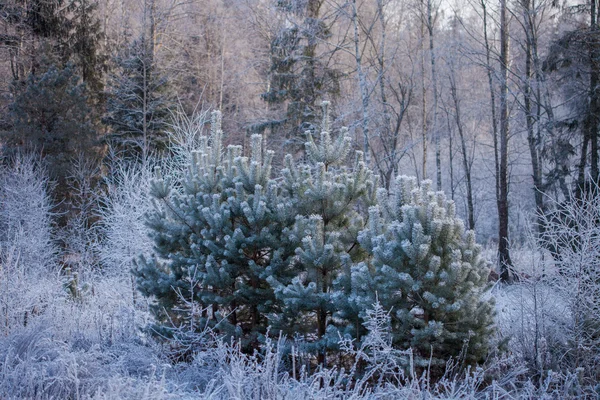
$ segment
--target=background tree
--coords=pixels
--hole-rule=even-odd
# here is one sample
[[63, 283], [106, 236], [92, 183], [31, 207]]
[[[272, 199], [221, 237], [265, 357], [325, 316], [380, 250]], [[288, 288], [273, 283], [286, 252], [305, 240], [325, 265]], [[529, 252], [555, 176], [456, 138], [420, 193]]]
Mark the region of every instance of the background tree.
[[512, 261], [510, 257], [510, 248], [508, 224], [509, 222], [509, 213], [508, 194], [509, 190], [508, 163], [509, 120], [509, 25], [509, 13], [506, 0], [501, 0], [500, 40], [501, 44], [501, 50], [499, 62], [500, 66], [500, 90], [499, 99], [500, 103], [499, 130], [499, 139], [498, 194], [497, 205], [499, 225], [498, 241], [498, 262], [501, 279], [505, 281], [512, 281]]
[[261, 132], [268, 128], [272, 137], [282, 137], [284, 152], [301, 150], [305, 140], [304, 133], [309, 130], [315, 130], [318, 123], [319, 114], [318, 109], [320, 101], [329, 100], [339, 92], [339, 84], [340, 72], [331, 65], [336, 46], [329, 48], [326, 44], [332, 36], [332, 25], [335, 21], [335, 16], [328, 13], [326, 3], [322, 0], [309, 0], [305, 2], [294, 0], [279, 1], [277, 6], [282, 22], [281, 26], [271, 41], [270, 48], [271, 67], [268, 76], [268, 90], [261, 96], [275, 112], [276, 118], [255, 124], [254, 129]]
[[41, 75], [30, 74], [23, 86], [15, 84], [16, 97], [10, 107], [10, 114], [13, 126], [5, 140], [14, 148], [25, 149], [39, 153], [47, 160], [50, 177], [57, 181], [59, 198], [65, 195], [69, 161], [80, 153], [90, 156], [94, 153], [95, 133], [90, 110], [87, 105], [87, 98], [84, 84], [80, 83], [80, 78], [76, 75], [72, 64], [68, 64], [63, 70], [52, 65]]
[[94, 158], [97, 151], [96, 136], [104, 73], [98, 44], [100, 33], [94, 5], [87, 0], [62, 0], [36, 1], [28, 2], [10, 1], [2, 9], [4, 14], [3, 22], [7, 40], [0, 43], [8, 49], [11, 74], [6, 89], [10, 96], [6, 97], [5, 127], [0, 128], [0, 137], [5, 137], [3, 151], [8, 153], [25, 148], [48, 156], [48, 170], [50, 177], [58, 183], [54, 192], [55, 199], [62, 209], [66, 208], [69, 191], [66, 182], [70, 161], [78, 156]]
[[67, 33], [61, 40], [61, 47], [64, 60], [74, 63], [77, 67], [78, 74], [86, 85], [90, 97], [102, 104], [104, 87], [104, 78], [106, 63], [105, 50], [102, 46], [104, 33], [102, 33], [99, 19], [97, 15], [98, 3], [90, 0], [70, 0], [66, 11], [68, 16], [67, 20], [62, 22]]
[[[581, 21], [572, 29], [567, 31], [553, 41], [544, 64], [545, 70], [558, 76], [558, 83], [563, 98], [567, 101], [569, 112], [556, 117], [556, 125], [558, 132], [553, 137], [554, 145], [551, 149], [556, 168], [550, 178], [565, 180], [567, 176], [576, 174], [577, 195], [591, 187], [585, 176], [590, 176], [592, 182], [597, 182], [598, 176], [598, 114], [600, 110], [600, 96], [598, 92], [599, 69], [598, 62], [598, 30], [597, 3], [591, 0], [589, 9], [585, 9], [586, 16], [579, 9], [572, 10], [579, 17], [585, 16], [588, 22]], [[570, 171], [569, 160], [573, 156], [580, 156], [575, 171]], [[577, 77], [571, 80], [563, 79], [567, 76]], [[572, 135], [575, 131], [580, 135]], [[562, 194], [567, 197], [568, 192]]]
[[119, 70], [111, 76], [107, 94], [106, 114], [103, 121], [111, 128], [105, 139], [109, 143], [126, 157], [139, 159], [145, 163], [151, 153], [159, 153], [167, 149], [167, 137], [166, 133], [169, 114], [168, 107], [171, 103], [168, 94], [167, 78], [160, 73], [154, 59], [152, 44], [146, 37], [142, 36], [131, 44], [127, 50], [115, 60]]

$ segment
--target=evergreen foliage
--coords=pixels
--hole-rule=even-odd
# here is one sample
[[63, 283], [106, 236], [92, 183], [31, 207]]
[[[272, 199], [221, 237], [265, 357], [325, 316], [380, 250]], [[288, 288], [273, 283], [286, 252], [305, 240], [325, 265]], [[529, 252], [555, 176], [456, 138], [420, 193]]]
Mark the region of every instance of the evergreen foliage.
[[50, 54], [55, 57], [54, 64], [63, 68], [69, 63], [73, 63], [76, 72], [87, 86], [91, 98], [99, 100], [103, 87], [104, 61], [100, 47], [101, 40], [103, 36], [101, 26], [97, 14], [98, 2], [91, 0], [42, 0], [22, 1], [4, 1], [0, 6], [7, 33], [14, 29], [16, 35], [0, 36], [0, 43], [11, 46], [11, 72], [13, 80], [23, 83], [29, 74], [42, 74], [46, 71], [44, 59]]
[[463, 358], [468, 364], [480, 361], [487, 355], [490, 337], [493, 331], [493, 302], [483, 297], [487, 284], [489, 265], [481, 256], [481, 249], [475, 242], [474, 231], [465, 231], [463, 221], [456, 216], [454, 202], [447, 200], [442, 192], [430, 191], [431, 181], [425, 181], [419, 186], [414, 178], [399, 176], [392, 190], [378, 189], [378, 206], [369, 209], [369, 226], [359, 234], [359, 243], [369, 254], [369, 260], [352, 267], [352, 300], [361, 311], [378, 298], [384, 308], [392, 311], [391, 318], [394, 345], [403, 349], [412, 348], [418, 365], [425, 366], [443, 367], [449, 357]]
[[309, 141], [305, 144], [308, 163], [296, 166], [290, 155], [286, 156], [286, 167], [283, 171], [283, 196], [292, 203], [297, 214], [293, 229], [297, 243], [296, 275], [290, 285], [283, 285], [274, 278], [269, 279], [276, 289], [277, 296], [285, 306], [285, 313], [272, 318], [276, 327], [280, 327], [288, 335], [299, 334], [310, 340], [314, 334], [317, 339], [314, 344], [320, 351], [326, 348], [328, 342], [336, 344], [339, 337], [331, 319], [339, 306], [336, 296], [336, 283], [349, 268], [353, 259], [361, 259], [356, 240], [357, 235], [364, 225], [364, 219], [359, 207], [361, 203], [363, 211], [374, 199], [376, 181], [365, 165], [361, 152], [357, 152], [353, 168], [344, 167], [345, 161], [350, 151], [351, 139], [345, 129], [334, 141], [331, 136], [328, 103], [324, 101], [322, 131], [317, 143], [308, 132]]
[[23, 148], [36, 151], [41, 151], [47, 163], [50, 177], [58, 181], [59, 191], [65, 189], [65, 180], [68, 174], [69, 161], [79, 154], [91, 154], [95, 136], [95, 132], [90, 116], [85, 88], [76, 74], [74, 65], [68, 63], [64, 69], [50, 65], [45, 73], [39, 75], [29, 74], [24, 86], [15, 84], [16, 95], [10, 109], [13, 128], [7, 141], [12, 148]]
[[214, 326], [218, 332], [241, 339], [245, 349], [253, 349], [263, 340], [267, 327], [305, 342], [304, 348], [324, 365], [328, 351], [338, 346], [340, 335], [364, 339], [367, 311], [377, 300], [390, 315], [393, 346], [402, 350], [413, 349], [418, 365], [424, 366], [431, 360], [434, 366], [442, 365], [449, 356], [462, 357], [469, 362], [479, 361], [487, 354], [489, 337], [492, 332], [492, 304], [482, 298], [487, 283], [488, 265], [481, 257], [473, 231], [465, 233], [462, 221], [456, 217], [453, 202], [447, 201], [443, 193], [430, 193], [428, 182], [418, 187], [413, 179], [399, 177], [395, 190], [377, 189], [377, 181], [357, 151], [352, 167], [345, 166], [352, 142], [346, 131], [334, 139], [330, 132], [328, 103], [324, 101], [321, 140], [315, 141], [309, 133], [306, 145], [307, 163], [298, 163], [288, 154], [279, 179], [271, 179], [272, 152], [263, 150], [262, 136], [252, 135], [250, 157], [242, 157], [242, 147], [230, 146], [223, 152], [220, 113], [214, 113], [210, 138], [203, 137], [185, 176], [172, 182], [167, 177], [153, 182], [151, 193], [157, 206], [147, 219], [155, 245], [153, 257], [140, 260], [136, 273], [142, 294], [156, 297], [155, 312], [161, 333], [191, 322], [190, 303], [201, 311], [195, 323], [197, 327]]
[[100, 21], [96, 15], [98, 3], [91, 0], [71, 0], [65, 10], [66, 15], [61, 22], [66, 33], [60, 39], [60, 46], [63, 59], [72, 61], [78, 68], [78, 72], [89, 91], [91, 97], [97, 100], [101, 100], [104, 87], [103, 77], [106, 58], [100, 49], [100, 43], [103, 38]]
[[339, 92], [340, 71], [330, 66], [331, 56], [323, 47], [331, 35], [329, 23], [324, 17], [322, 9], [324, 5], [323, 0], [310, 0], [301, 2], [284, 0], [277, 2], [277, 9], [289, 20], [294, 22], [286, 25], [276, 32], [270, 44], [270, 53], [269, 90], [262, 94], [262, 99], [272, 106], [283, 106], [282, 114], [280, 118], [256, 125], [255, 128], [260, 131], [270, 128], [275, 138], [285, 137], [285, 151], [292, 153], [302, 149], [305, 131], [317, 131], [319, 115], [319, 98], [330, 98]]
[[24, 9], [19, 11], [25, 14], [24, 23], [30, 28], [34, 34], [44, 38], [57, 37], [61, 36], [64, 32], [64, 27], [61, 13], [64, 9], [65, 5], [65, 0], [35, 0], [25, 4]]
[[[210, 138], [203, 137], [187, 173], [180, 181], [171, 183], [167, 178], [153, 182], [151, 194], [156, 201], [157, 209], [149, 217], [148, 224], [152, 230], [157, 257], [141, 261], [137, 270], [139, 286], [144, 295], [154, 295], [158, 300], [155, 310], [160, 323], [179, 325], [185, 318], [185, 312], [179, 315], [176, 309], [182, 299], [192, 299], [204, 309], [200, 326], [219, 324], [218, 331], [240, 338], [244, 337], [245, 343], [256, 342], [265, 331], [268, 325], [265, 315], [280, 311], [271, 288], [265, 279], [270, 276], [285, 276], [289, 257], [293, 255], [294, 247], [286, 246], [287, 240], [281, 235], [291, 219], [287, 204], [279, 201], [277, 184], [269, 178], [273, 152], [264, 152], [260, 135], [252, 136], [251, 157], [243, 157], [241, 146], [230, 146], [223, 152], [220, 113], [214, 112]], [[190, 280], [198, 283], [192, 289], [189, 284]]]
[[106, 95], [106, 113], [102, 121], [111, 128], [105, 140], [125, 157], [146, 160], [149, 154], [166, 150], [167, 144], [166, 132], [170, 101], [167, 91], [167, 79], [159, 71], [156, 64], [149, 40], [142, 36], [131, 44], [128, 49], [116, 58], [117, 72], [110, 77]]

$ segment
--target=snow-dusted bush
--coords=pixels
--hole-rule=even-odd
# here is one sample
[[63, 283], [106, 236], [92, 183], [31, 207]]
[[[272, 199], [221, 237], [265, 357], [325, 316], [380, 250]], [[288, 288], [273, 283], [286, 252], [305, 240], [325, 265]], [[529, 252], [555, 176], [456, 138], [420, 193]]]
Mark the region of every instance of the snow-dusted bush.
[[51, 221], [52, 204], [48, 195], [48, 181], [41, 160], [31, 155], [18, 155], [8, 163], [0, 167], [0, 335], [5, 335], [26, 325], [45, 313], [52, 303], [61, 297], [62, 293], [56, 261], [57, 250], [52, 240]]
[[84, 154], [80, 154], [72, 161], [67, 178], [68, 190], [70, 194], [68, 201], [69, 205], [69, 212], [66, 224], [59, 232], [59, 237], [64, 248], [63, 263], [80, 273], [89, 273], [98, 266], [96, 250], [98, 239], [97, 230], [91, 228], [97, 218], [96, 213], [98, 206], [98, 195], [100, 176], [100, 166], [98, 160], [86, 158]]
[[[405, 350], [411, 347], [421, 367], [435, 364], [438, 377], [447, 358], [463, 354], [461, 362], [474, 364], [483, 360], [490, 349], [488, 339], [493, 334], [491, 302], [482, 300], [489, 271], [472, 232], [465, 232], [463, 223], [455, 214], [455, 205], [440, 192], [432, 192], [428, 183], [418, 186], [413, 178], [401, 177], [390, 191], [383, 189], [376, 193], [377, 181], [366, 165], [361, 152], [354, 153], [354, 164], [346, 165], [351, 151], [351, 138], [345, 129], [338, 135], [331, 135], [328, 108], [325, 101], [320, 141], [308, 135], [306, 162], [295, 161], [291, 155], [285, 156], [285, 169], [271, 175], [274, 153], [264, 148], [263, 137], [252, 135], [249, 157], [244, 157], [241, 145], [224, 148], [220, 113], [214, 112], [210, 136], [204, 136], [183, 176], [164, 175], [151, 183], [151, 192], [156, 208], [148, 214], [147, 221], [154, 242], [153, 255], [142, 257], [135, 271], [138, 287], [142, 294], [155, 300], [156, 330], [162, 333], [172, 325], [187, 324], [188, 313], [178, 308], [182, 296], [209, 311], [201, 315], [202, 324], [221, 320], [218, 333], [243, 340], [244, 351], [252, 351], [263, 340], [268, 329], [303, 338], [305, 346], [323, 365], [336, 359], [338, 332], [356, 338], [364, 335], [360, 323], [377, 292], [386, 310], [395, 309], [391, 318], [394, 347]], [[189, 276], [196, 276], [197, 284], [189, 286]], [[377, 203], [380, 208], [372, 208], [368, 216], [366, 210]]]
[[530, 376], [538, 382], [546, 377], [547, 371], [560, 369], [559, 362], [569, 350], [566, 328], [570, 323], [571, 315], [569, 300], [564, 294], [556, 290], [554, 275], [543, 275], [542, 265], [531, 259], [530, 264], [534, 267], [525, 269], [525, 274], [529, 277], [524, 277], [518, 282], [512, 285], [494, 287], [493, 294], [496, 300], [497, 314], [497, 324], [503, 338], [509, 339], [508, 346], [511, 353], [529, 369]]
[[191, 116], [179, 111], [172, 114], [172, 122], [169, 126], [168, 136], [169, 140], [168, 146], [171, 156], [159, 161], [148, 159], [145, 164], [123, 159], [113, 155], [109, 165], [109, 173], [105, 181], [107, 190], [99, 196], [98, 224], [101, 242], [98, 248], [101, 262], [106, 272], [129, 275], [134, 260], [141, 255], [147, 257], [151, 254], [153, 242], [149, 237], [150, 229], [146, 226], [145, 215], [154, 209], [149, 193], [151, 180], [155, 179], [153, 167], [159, 164], [169, 175], [180, 176], [191, 160], [192, 152], [198, 148], [201, 134], [207, 119], [207, 112], [196, 110]]
[[[65, 250], [59, 262], [52, 229], [51, 203], [46, 192], [48, 184], [41, 162], [33, 156], [19, 156], [0, 170], [0, 398], [90, 398], [96, 394], [101, 398], [115, 398], [113, 394], [121, 392], [128, 398], [166, 398], [167, 389], [161, 384], [162, 364], [157, 353], [148, 348], [140, 329], [148, 324], [145, 298], [138, 300], [132, 281], [118, 274], [97, 274], [95, 267], [97, 234], [89, 220], [89, 208], [96, 199], [83, 178], [76, 182], [81, 193], [74, 193], [72, 199], [82, 199], [76, 206], [80, 207], [59, 236]], [[81, 278], [80, 272], [85, 272], [85, 283]], [[132, 183], [127, 189], [139, 189]], [[127, 197], [123, 187], [119, 195]], [[131, 211], [122, 211], [124, 217]]]
[[600, 192], [596, 189], [577, 198], [573, 196], [564, 202], [551, 204], [553, 211], [543, 215], [544, 232], [541, 236], [531, 232], [532, 243], [529, 250], [522, 252], [528, 256], [523, 257], [518, 267], [522, 272], [520, 281], [514, 285], [497, 287], [494, 292], [497, 301], [498, 325], [504, 337], [508, 339], [509, 350], [529, 368], [529, 376], [536, 382], [540, 384], [551, 375], [551, 371], [560, 371], [566, 378], [576, 377], [580, 385], [595, 382], [600, 376]]
[[141, 255], [150, 255], [152, 248], [152, 242], [148, 236], [149, 229], [145, 225], [144, 216], [153, 206], [148, 194], [149, 184], [153, 174], [150, 169], [139, 164], [123, 162], [114, 166], [112, 174], [107, 180], [107, 191], [100, 197], [99, 219], [100, 217], [99, 227], [102, 240], [98, 248], [101, 262], [105, 271], [111, 274], [122, 274], [129, 275], [135, 259]]
[[574, 196], [564, 202], [554, 205], [555, 212], [544, 215], [544, 232], [540, 240], [542, 247], [550, 250], [552, 263], [548, 263], [544, 272], [543, 281], [548, 283], [554, 293], [560, 300], [553, 301], [552, 307], [560, 307], [562, 303], [568, 305], [568, 312], [563, 313], [566, 320], [561, 326], [560, 321], [546, 321], [562, 327], [565, 346], [562, 354], [556, 354], [564, 370], [581, 369], [583, 375], [596, 382], [600, 377], [600, 187], [594, 186], [591, 190], [582, 193], [580, 197]]
[[47, 174], [41, 159], [33, 155], [25, 155], [19, 154], [5, 164], [0, 166], [0, 263], [6, 263], [11, 260], [12, 266], [28, 272], [44, 272], [55, 266], [57, 250], [52, 241], [51, 228], [52, 203], [48, 193], [49, 185]]
[[418, 185], [416, 178], [399, 176], [389, 190], [381, 189], [377, 192], [378, 206], [369, 208], [369, 225], [358, 234], [358, 243], [370, 256], [367, 261], [354, 266], [350, 275], [352, 291], [345, 292], [358, 309], [372, 303], [377, 294], [385, 310], [394, 310], [390, 316], [394, 346], [401, 349], [413, 349], [416, 364], [431, 369], [432, 374], [441, 375], [448, 357], [460, 357], [462, 362], [473, 364], [483, 361], [491, 350], [490, 339], [494, 336], [493, 303], [486, 292], [488, 288], [489, 262], [481, 256], [481, 247], [475, 243], [475, 232], [465, 230], [463, 221], [456, 215], [454, 202], [446, 198], [443, 192], [432, 192], [431, 181], [425, 181]]
[[210, 120], [209, 112], [200, 108], [196, 108], [191, 115], [180, 109], [172, 113], [172, 121], [169, 125], [169, 143], [168, 147], [172, 156], [169, 158], [170, 173], [177, 173], [177, 171], [183, 172], [183, 169], [192, 163], [192, 154], [200, 148], [205, 127]]

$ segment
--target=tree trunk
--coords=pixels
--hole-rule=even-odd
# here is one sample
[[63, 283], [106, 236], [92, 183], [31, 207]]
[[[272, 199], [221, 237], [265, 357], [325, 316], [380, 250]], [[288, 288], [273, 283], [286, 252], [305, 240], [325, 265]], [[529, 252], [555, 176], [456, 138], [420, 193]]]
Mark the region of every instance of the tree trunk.
[[[473, 197], [472, 190], [471, 167], [468, 156], [464, 131], [461, 119], [460, 102], [458, 98], [456, 84], [453, 76], [450, 77], [451, 95], [454, 103], [455, 113], [455, 120], [460, 140], [463, 165], [465, 176], [467, 195], [468, 228], [472, 230], [475, 229]], [[452, 76], [455, 71], [451, 71]]]
[[448, 107], [446, 107], [446, 119], [448, 131], [449, 149], [449, 168], [450, 188], [451, 198], [453, 202], [455, 199], [454, 170], [453, 166], [454, 158], [454, 153], [453, 134], [451, 126], [451, 120], [449, 112]]
[[500, 142], [499, 189], [499, 196], [497, 204], [499, 223], [499, 238], [498, 258], [501, 280], [508, 282], [512, 280], [512, 263], [510, 255], [508, 223], [509, 219], [508, 189], [508, 153], [509, 131], [508, 98], [508, 67], [509, 54], [508, 15], [506, 0], [501, 0], [501, 18], [500, 37], [501, 41], [500, 74], [501, 79], [500, 86]]
[[422, 160], [422, 178], [423, 180], [427, 179], [427, 167], [428, 139], [427, 135], [428, 131], [427, 114], [427, 95], [425, 81], [425, 31], [424, 33], [425, 23], [424, 18], [421, 18], [420, 32], [421, 36], [421, 73], [422, 77], [421, 81], [422, 85], [421, 87], [422, 91], [422, 143], [423, 147]]
[[363, 140], [363, 146], [364, 156], [368, 165], [370, 160], [369, 143], [369, 91], [367, 85], [366, 76], [362, 67], [362, 56], [360, 50], [360, 37], [359, 33], [357, 9], [356, 4], [356, 0], [352, 0], [352, 17], [354, 28], [354, 35], [355, 59], [360, 91], [361, 95], [362, 111], [363, 116], [362, 120]]
[[589, 106], [588, 139], [591, 145], [590, 165], [591, 174], [591, 178], [594, 184], [598, 184], [599, 172], [598, 155], [598, 128], [600, 108], [600, 88], [598, 87], [600, 79], [600, 66], [598, 62], [599, 52], [597, 40], [598, 30], [597, 15], [596, 0], [591, 0], [591, 19], [590, 24], [592, 37], [590, 41], [590, 95]]
[[[306, 65], [301, 73], [304, 77], [306, 90], [304, 92], [305, 97], [303, 101], [311, 109], [315, 107], [317, 101], [316, 78], [316, 62], [317, 46], [318, 42], [316, 36], [316, 32], [309, 32], [306, 34], [308, 43], [304, 49], [304, 56], [306, 60]], [[322, 3], [322, 0], [307, 0], [306, 17], [305, 27], [314, 25], [314, 21], [318, 20]]]
[[[523, 87], [524, 110], [525, 114], [527, 133], [527, 137], [531, 159], [534, 196], [537, 214], [537, 225], [538, 235], [542, 235], [544, 231], [544, 219], [542, 215], [544, 211], [543, 190], [542, 162], [539, 149], [539, 138], [535, 131], [535, 123], [539, 125], [540, 121], [539, 102], [538, 104], [537, 121], [533, 114], [531, 80], [533, 75], [534, 59], [537, 48], [535, 45], [535, 30], [536, 28], [532, 19], [529, 0], [522, 0], [525, 33], [526, 39], [525, 77]], [[538, 84], [538, 94], [539, 92], [539, 79], [536, 79]], [[536, 76], [540, 75], [536, 70]], [[538, 102], [541, 100], [538, 96]]]
[[495, 168], [495, 190], [497, 203], [500, 198], [499, 186], [499, 179], [500, 175], [499, 168], [500, 164], [499, 159], [498, 132], [496, 110], [495, 88], [494, 89], [491, 59], [491, 51], [488, 38], [487, 29], [487, 10], [485, 0], [481, 0], [483, 19], [483, 27], [484, 41], [486, 53], [486, 69], [488, 80], [492, 120], [492, 127]]
[[436, 67], [436, 61], [434, 43], [434, 30], [432, 12], [432, 0], [427, 0], [427, 25], [429, 36], [429, 44], [431, 68], [433, 92], [433, 121], [431, 129], [435, 144], [436, 158], [436, 189], [440, 192], [442, 189], [441, 157], [440, 138], [439, 130], [437, 124], [438, 102], [437, 80]]

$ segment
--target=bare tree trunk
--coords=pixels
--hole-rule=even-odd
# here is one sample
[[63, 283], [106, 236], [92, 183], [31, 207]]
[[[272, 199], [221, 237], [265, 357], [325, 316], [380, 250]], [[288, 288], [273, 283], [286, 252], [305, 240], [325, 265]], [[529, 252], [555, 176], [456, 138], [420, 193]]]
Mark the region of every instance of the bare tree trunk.
[[388, 109], [388, 103], [385, 88], [385, 46], [387, 30], [385, 19], [384, 9], [382, 0], [377, 0], [377, 10], [381, 33], [381, 41], [378, 53], [378, 61], [380, 70], [378, 76], [382, 106], [383, 106], [382, 110], [383, 114], [385, 126], [388, 130], [391, 123], [390, 113]]
[[449, 150], [449, 168], [450, 188], [451, 198], [454, 202], [455, 198], [454, 171], [453, 165], [454, 159], [454, 153], [453, 134], [451, 126], [451, 120], [449, 111], [448, 107], [445, 107], [447, 127], [448, 128]]
[[[154, 61], [156, 21], [155, 14], [155, 0], [146, 0], [144, 4], [143, 26], [142, 43], [142, 49], [141, 62], [143, 71], [142, 74], [142, 132], [142, 164], [145, 169], [148, 158], [149, 147], [148, 138], [148, 128], [149, 122], [148, 117], [148, 105], [149, 101], [148, 97], [149, 83], [148, 71]], [[148, 33], [146, 33], [146, 27], [148, 27]]]
[[422, 80], [421, 78], [422, 86], [422, 142], [423, 146], [422, 163], [422, 178], [423, 180], [427, 179], [427, 167], [428, 139], [427, 135], [428, 131], [427, 114], [427, 95], [425, 81], [425, 34], [424, 30], [425, 26], [424, 16], [422, 16], [420, 28], [421, 40], [421, 70]]
[[436, 61], [434, 43], [434, 30], [432, 12], [432, 0], [427, 0], [427, 25], [429, 36], [429, 44], [431, 68], [433, 92], [433, 113], [432, 134], [435, 142], [436, 162], [436, 189], [440, 192], [442, 189], [441, 157], [440, 138], [439, 130], [437, 125], [438, 103], [437, 78], [436, 69]]
[[589, 134], [587, 128], [584, 132], [582, 147], [580, 158], [580, 162], [578, 166], [578, 174], [577, 187], [575, 193], [575, 198], [581, 199], [584, 193], [585, 181], [585, 168], [587, 161], [587, 157], [589, 141]]
[[501, 82], [500, 83], [500, 149], [499, 182], [499, 198], [497, 203], [499, 223], [499, 245], [498, 252], [500, 271], [500, 277], [503, 281], [508, 282], [512, 280], [512, 263], [510, 255], [508, 223], [509, 217], [508, 190], [508, 147], [509, 125], [508, 102], [508, 72], [509, 50], [508, 20], [506, 0], [501, 0], [501, 24], [500, 28], [501, 44], [500, 71]]
[[[530, 0], [522, 0], [523, 13], [526, 42], [525, 76], [523, 89], [524, 109], [526, 121], [528, 143], [530, 152], [532, 167], [532, 175], [534, 187], [534, 197], [538, 215], [537, 222], [537, 226], [538, 234], [541, 235], [544, 231], [542, 214], [544, 210], [542, 172], [542, 162], [539, 150], [539, 135], [536, 135], [535, 128], [535, 123], [540, 124], [540, 116], [539, 97], [538, 95], [537, 119], [534, 119], [532, 101], [531, 79], [533, 75], [533, 71], [535, 62], [534, 58], [537, 50], [535, 31], [535, 22], [532, 18]], [[540, 79], [536, 79], [538, 94], [539, 90]], [[539, 72], [536, 68], [536, 76], [539, 77]]]
[[488, 38], [487, 29], [487, 10], [485, 0], [481, 0], [483, 19], [483, 25], [484, 41], [486, 53], [486, 61], [487, 67], [486, 69], [488, 80], [490, 99], [492, 118], [493, 141], [495, 166], [495, 184], [496, 200], [498, 201], [500, 197], [499, 186], [499, 179], [500, 175], [499, 168], [500, 163], [499, 159], [498, 132], [496, 110], [496, 105], [495, 92], [492, 73], [493, 69], [491, 62], [491, 51]]
[[[411, 159], [413, 165], [415, 176], [416, 176], [418, 181], [420, 181], [421, 180], [419, 175], [420, 173], [418, 162], [416, 155], [414, 152], [410, 152], [409, 156]], [[412, 143], [416, 142], [415, 135], [413, 128], [413, 125], [411, 121], [410, 114], [406, 116], [407, 120], [407, 125], [411, 142]]]
[[598, 60], [599, 53], [597, 39], [598, 32], [597, 9], [596, 0], [591, 0], [591, 19], [590, 24], [592, 37], [590, 41], [590, 94], [589, 117], [588, 129], [589, 129], [588, 137], [591, 144], [590, 168], [591, 172], [591, 178], [594, 184], [598, 184], [599, 175], [598, 130], [600, 107], [600, 90], [599, 86], [600, 80], [600, 66]]
[[461, 119], [460, 102], [458, 98], [456, 84], [454, 77], [454, 72], [452, 68], [451, 69], [450, 83], [451, 93], [455, 110], [455, 120], [460, 140], [461, 149], [464, 173], [465, 173], [465, 180], [467, 195], [468, 228], [472, 230], [475, 228], [474, 215], [474, 210], [472, 189], [471, 168], [468, 155], [463, 125]]
[[[316, 32], [310, 32], [307, 36], [308, 43], [304, 50], [304, 56], [306, 59], [306, 66], [303, 71], [307, 83], [306, 98], [306, 102], [310, 107], [314, 107], [317, 101], [316, 78], [316, 54], [318, 42], [316, 38]], [[306, 21], [317, 21], [319, 17], [322, 0], [308, 0], [306, 10]], [[305, 26], [313, 26], [312, 22], [307, 22]]]
[[398, 131], [393, 132], [391, 128], [391, 120], [389, 107], [385, 87], [385, 47], [387, 28], [386, 24], [383, 4], [383, 0], [377, 0], [377, 13], [381, 31], [381, 42], [379, 47], [378, 56], [379, 72], [378, 77], [384, 124], [385, 134], [395, 134], [394, 141], [393, 139], [394, 145], [391, 149], [391, 158], [388, 164], [388, 170], [384, 179], [384, 186], [389, 189], [392, 180], [397, 173], [398, 165], [396, 144], [398, 139]]
[[364, 72], [362, 66], [362, 56], [360, 50], [360, 37], [359, 33], [357, 9], [356, 4], [356, 0], [352, 0], [352, 17], [354, 28], [354, 35], [355, 59], [361, 95], [362, 109], [363, 118], [362, 119], [363, 141], [363, 147], [364, 155], [368, 164], [370, 159], [369, 146], [369, 96], [365, 73]]
[[[569, 171], [569, 166], [564, 161], [560, 159], [554, 134], [555, 120], [551, 102], [551, 96], [547, 87], [544, 90], [544, 100], [542, 104], [547, 116], [548, 121], [546, 124], [548, 136], [550, 137], [552, 142], [551, 146], [553, 159], [562, 164], [556, 168], [560, 168], [563, 171]], [[558, 176], [559, 187], [564, 198], [569, 198], [569, 189], [565, 179], [565, 175], [561, 171]], [[538, 141], [541, 145], [541, 135], [538, 134]], [[538, 79], [538, 85], [541, 85], [541, 75]]]

